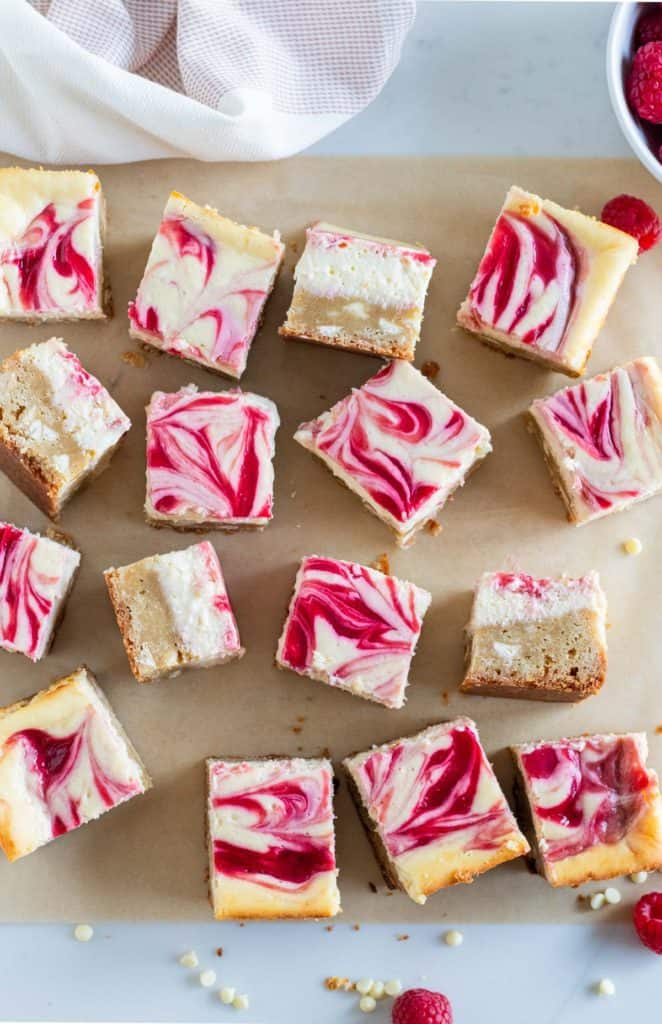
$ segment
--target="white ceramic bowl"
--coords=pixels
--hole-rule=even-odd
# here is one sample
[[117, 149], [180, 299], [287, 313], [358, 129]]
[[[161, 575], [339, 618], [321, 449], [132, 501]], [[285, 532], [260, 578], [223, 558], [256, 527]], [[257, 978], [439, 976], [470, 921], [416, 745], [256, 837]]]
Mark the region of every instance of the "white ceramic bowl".
[[639, 160], [656, 179], [662, 182], [662, 165], [650, 143], [645, 130], [638, 118], [631, 111], [625, 95], [625, 78], [631, 62], [632, 40], [635, 26], [642, 10], [652, 5], [644, 3], [622, 3], [617, 8], [612, 18], [607, 45], [606, 72], [611, 103], [616, 117], [627, 141]]

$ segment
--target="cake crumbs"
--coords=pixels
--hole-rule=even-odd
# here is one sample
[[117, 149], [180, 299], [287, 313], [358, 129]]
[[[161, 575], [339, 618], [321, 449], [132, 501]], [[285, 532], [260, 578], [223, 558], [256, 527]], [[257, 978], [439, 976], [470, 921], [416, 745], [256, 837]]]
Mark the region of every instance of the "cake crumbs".
[[329, 933], [333, 931], [334, 929], [334, 925], [326, 925], [324, 930]]
[[441, 699], [444, 704], [448, 704], [449, 700], [449, 695], [447, 691], [443, 691], [441, 695]]
[[222, 947], [218, 947], [215, 952], [217, 957], [222, 957], [224, 952], [223, 948]]
[[443, 529], [442, 525], [433, 519], [429, 519], [426, 524], [426, 528], [427, 532], [434, 536], [440, 535]]
[[356, 932], [358, 932], [360, 929], [361, 928], [360, 924], [353, 924], [352, 926], [352, 930]]
[[306, 716], [300, 715], [296, 717], [296, 720], [297, 722], [302, 723], [306, 721]]
[[425, 361], [421, 368], [421, 374], [431, 381], [437, 376], [440, 370], [440, 365], [435, 361]]
[[659, 735], [662, 735], [662, 723], [655, 728], [655, 733]]
[[327, 990], [332, 991], [341, 990], [349, 992], [355, 990], [355, 983], [346, 977], [330, 976], [325, 979], [324, 984]]
[[378, 892], [378, 889], [374, 882], [370, 881], [368, 884], [371, 892], [375, 894]]
[[397, 934], [396, 938], [398, 942], [408, 941], [410, 937], [409, 934], [404, 933], [402, 934]]
[[386, 575], [390, 575], [390, 561], [387, 553], [381, 553], [370, 565], [371, 568], [375, 570], [383, 573]]
[[122, 352], [121, 357], [122, 361], [136, 368], [144, 368], [147, 364], [147, 358], [140, 352], [130, 350]]
[[291, 727], [291, 731], [296, 734], [300, 734], [302, 731], [302, 726], [300, 725], [295, 725]]

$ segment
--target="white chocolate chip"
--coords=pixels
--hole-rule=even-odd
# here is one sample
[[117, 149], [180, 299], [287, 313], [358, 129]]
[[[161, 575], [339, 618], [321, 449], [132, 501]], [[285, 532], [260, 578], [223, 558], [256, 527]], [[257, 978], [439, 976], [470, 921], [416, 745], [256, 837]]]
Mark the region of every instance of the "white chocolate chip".
[[201, 985], [206, 988], [213, 986], [216, 980], [216, 973], [212, 970], [208, 969], [204, 970], [200, 973], [199, 980]]
[[89, 942], [92, 938], [94, 934], [93, 928], [87, 924], [78, 924], [74, 930], [74, 936], [77, 941], [82, 942]]
[[359, 1007], [361, 1011], [365, 1013], [369, 1013], [373, 1012], [376, 1008], [376, 1000], [372, 996], [368, 995], [363, 995], [359, 1002]]
[[608, 978], [603, 978], [596, 984], [596, 991], [598, 995], [607, 997], [615, 995], [615, 986], [612, 980]]
[[607, 887], [604, 893], [605, 901], [609, 904], [613, 905], [617, 904], [621, 902], [621, 893], [617, 888], [613, 887]]
[[361, 995], [367, 995], [373, 987], [374, 981], [372, 978], [362, 978], [357, 982], [355, 987], [357, 992]]
[[643, 884], [647, 880], [648, 876], [648, 872], [644, 871], [639, 871], [634, 873], [629, 876], [630, 880], [631, 881], [636, 884]]
[[223, 1004], [228, 1005], [232, 1004], [235, 997], [236, 991], [233, 987], [223, 987], [219, 992], [219, 996], [220, 1000]]
[[455, 947], [460, 946], [463, 942], [464, 937], [461, 931], [454, 929], [447, 932], [444, 937], [445, 942], [448, 946]]
[[591, 895], [590, 900], [590, 906], [592, 910], [599, 910], [604, 906], [605, 902], [605, 896], [603, 892], [598, 892]]
[[384, 983], [381, 981], [375, 981], [372, 986], [368, 994], [377, 1000], [383, 997], [385, 988], [384, 987]]
[[385, 982], [384, 988], [385, 994], [389, 996], [394, 997], [400, 994], [402, 990], [402, 982], [398, 979], [391, 979]]
[[197, 953], [192, 950], [180, 956], [179, 961], [180, 965], [187, 968], [196, 968], [199, 964]]
[[249, 1008], [249, 1002], [247, 994], [237, 994], [232, 1001], [232, 1004], [235, 1009], [242, 1010]]
[[626, 553], [630, 555], [637, 555], [641, 553], [643, 545], [639, 539], [634, 537], [623, 542], [623, 548]]

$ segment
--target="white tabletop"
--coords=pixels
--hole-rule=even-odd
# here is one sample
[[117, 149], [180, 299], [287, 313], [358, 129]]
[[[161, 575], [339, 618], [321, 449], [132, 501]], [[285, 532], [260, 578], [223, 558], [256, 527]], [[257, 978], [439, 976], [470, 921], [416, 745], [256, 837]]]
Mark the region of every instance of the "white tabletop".
[[[442, 943], [443, 931], [452, 926], [363, 926], [357, 932], [347, 920], [326, 931], [323, 924], [103, 925], [95, 921], [95, 938], [85, 946], [74, 941], [71, 926], [0, 926], [0, 1020], [239, 1021], [267, 1024], [316, 1024], [390, 1019], [386, 1002], [369, 1018], [358, 1012], [355, 996], [323, 990], [322, 979], [329, 974], [400, 978], [405, 985], [426, 985], [446, 992], [453, 1002], [457, 1024], [475, 1024], [488, 1020], [524, 1024], [534, 1015], [538, 1024], [607, 1024], [642, 1014], [659, 1000], [660, 962], [640, 947], [624, 906], [586, 915], [578, 926], [473, 926], [464, 928], [465, 944], [453, 950]], [[612, 5], [564, 3], [466, 4], [422, 2], [400, 65], [380, 97], [364, 113], [312, 149], [315, 154], [431, 154], [614, 156], [630, 155], [609, 107], [604, 72], [604, 50]], [[196, 974], [177, 965], [179, 954], [196, 948], [202, 966], [215, 968], [219, 980], [211, 991], [201, 988]], [[242, 1012], [222, 1006], [216, 993], [221, 983], [249, 994], [250, 1009]], [[592, 985], [606, 975], [614, 981], [617, 993], [610, 999], [595, 996]], [[636, 886], [623, 882], [624, 903], [630, 905], [637, 894]], [[410, 936], [406, 942], [396, 938], [403, 930]], [[605, 914], [620, 922], [605, 925]]]

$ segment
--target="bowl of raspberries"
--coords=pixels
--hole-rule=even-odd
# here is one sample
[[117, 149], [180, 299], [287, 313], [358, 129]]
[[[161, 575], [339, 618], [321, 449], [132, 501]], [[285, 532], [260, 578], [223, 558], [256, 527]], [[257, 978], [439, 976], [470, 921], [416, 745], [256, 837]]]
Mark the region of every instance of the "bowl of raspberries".
[[662, 181], [662, 3], [622, 3], [617, 9], [612, 20], [607, 48], [607, 77], [612, 107], [629, 144], [639, 159], [657, 180]]

